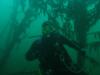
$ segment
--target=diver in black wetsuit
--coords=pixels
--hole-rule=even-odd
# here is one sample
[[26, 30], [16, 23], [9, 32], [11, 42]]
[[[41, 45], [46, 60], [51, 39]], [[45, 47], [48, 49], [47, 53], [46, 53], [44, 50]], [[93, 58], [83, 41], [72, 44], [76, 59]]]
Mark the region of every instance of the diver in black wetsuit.
[[36, 40], [32, 45], [30, 49], [26, 54], [26, 59], [29, 61], [33, 61], [35, 59], [39, 59], [40, 63], [40, 67], [42, 75], [72, 75], [70, 74], [75, 75], [87, 75], [83, 73], [85, 72], [80, 73], [76, 73], [72, 72], [68, 69], [67, 69], [63, 63], [63, 58], [65, 59], [64, 61], [67, 62], [67, 66], [71, 67], [70, 66], [72, 65], [72, 61], [70, 57], [67, 53], [66, 50], [63, 45], [64, 45], [64, 44], [69, 46], [79, 51], [80, 51], [81, 48], [78, 47], [66, 38], [58, 33], [53, 25], [53, 23], [48, 21], [44, 23], [42, 27], [43, 31], [43, 35], [41, 39], [40, 40]]

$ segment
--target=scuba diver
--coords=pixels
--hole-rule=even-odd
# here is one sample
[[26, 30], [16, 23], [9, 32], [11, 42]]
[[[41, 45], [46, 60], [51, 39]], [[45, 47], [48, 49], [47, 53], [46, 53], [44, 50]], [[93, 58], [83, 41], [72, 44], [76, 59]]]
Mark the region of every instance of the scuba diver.
[[[75, 64], [71, 64], [73, 63], [71, 58], [64, 47], [64, 45], [67, 45], [71, 47], [72, 48], [77, 49], [75, 50], [79, 51], [80, 54], [82, 54], [85, 52], [80, 51], [81, 49], [80, 47], [72, 43], [73, 42], [69, 40], [62, 35], [60, 34], [59, 33], [56, 28], [56, 24], [55, 26], [54, 23], [50, 21], [47, 21], [43, 23], [42, 28], [42, 32], [43, 34], [41, 39], [37, 40], [33, 43], [31, 47], [26, 54], [26, 60], [29, 61], [33, 61], [34, 59], [38, 59], [40, 62], [40, 70], [42, 75], [72, 75], [70, 74], [75, 75], [86, 75], [84, 71], [80, 72], [76, 72], [76, 73], [69, 70], [72, 69], [73, 70], [74, 69], [73, 66]], [[65, 66], [64, 62], [68, 63]], [[76, 68], [78, 69], [79, 69], [81, 68]], [[77, 71], [76, 69], [74, 70]], [[67, 65], [67, 69], [66, 67]], [[70, 69], [68, 69], [69, 67]]]

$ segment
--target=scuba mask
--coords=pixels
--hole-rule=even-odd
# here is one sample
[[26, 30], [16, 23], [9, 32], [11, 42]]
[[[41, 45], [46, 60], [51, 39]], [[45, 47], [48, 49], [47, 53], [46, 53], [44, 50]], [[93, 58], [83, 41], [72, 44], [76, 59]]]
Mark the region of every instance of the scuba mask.
[[48, 34], [56, 31], [56, 29], [52, 26], [47, 26], [42, 28], [44, 29], [42, 30], [43, 34]]

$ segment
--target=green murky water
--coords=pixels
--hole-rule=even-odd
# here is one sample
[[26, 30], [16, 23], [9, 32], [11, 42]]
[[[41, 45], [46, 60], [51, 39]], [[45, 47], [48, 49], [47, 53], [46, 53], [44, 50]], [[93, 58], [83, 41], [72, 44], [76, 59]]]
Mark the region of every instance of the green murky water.
[[[87, 57], [85, 58], [84, 69], [85, 67], [84, 71], [89, 75], [100, 75], [100, 29], [100, 0], [0, 0], [0, 75], [36, 75], [41, 75], [41, 72], [39, 64], [40, 64], [39, 60], [37, 59], [30, 62], [25, 59], [25, 55], [30, 48], [33, 42], [38, 39], [41, 38], [42, 32], [42, 25], [45, 21], [49, 20], [53, 20], [52, 21], [57, 28], [55, 21], [59, 22], [58, 23], [58, 27], [59, 33], [63, 34], [66, 37], [70, 39], [68, 40], [73, 40], [79, 43], [83, 49], [86, 53]], [[73, 61], [73, 63], [77, 63], [77, 59], [78, 55], [77, 51], [73, 49], [66, 46], [66, 50], [70, 56]]]

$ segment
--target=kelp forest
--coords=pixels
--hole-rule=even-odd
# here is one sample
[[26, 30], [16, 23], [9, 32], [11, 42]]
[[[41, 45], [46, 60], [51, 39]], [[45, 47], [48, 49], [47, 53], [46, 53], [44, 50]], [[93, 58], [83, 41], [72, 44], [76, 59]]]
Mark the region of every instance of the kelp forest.
[[[0, 75], [42, 75], [39, 66], [39, 60], [37, 59], [31, 62], [29, 62], [26, 60], [25, 59], [25, 55], [26, 53], [29, 49], [32, 44], [36, 39], [41, 38], [42, 34], [41, 28], [42, 24], [46, 21], [51, 21], [55, 26], [53, 27], [56, 27], [57, 31], [65, 37], [79, 45], [86, 53], [85, 58], [84, 68], [83, 70], [89, 75], [100, 75], [100, 59], [99, 61], [100, 55], [100, 9], [100, 0], [1, 0], [0, 3], [0, 13], [2, 13], [0, 17], [1, 22], [0, 25]], [[70, 48], [67, 49], [67, 50], [73, 61], [73, 63], [76, 63], [76, 57], [78, 56], [77, 51]], [[2, 19], [2, 18], [5, 18], [3, 22]], [[8, 15], [10, 16], [5, 16]]]

